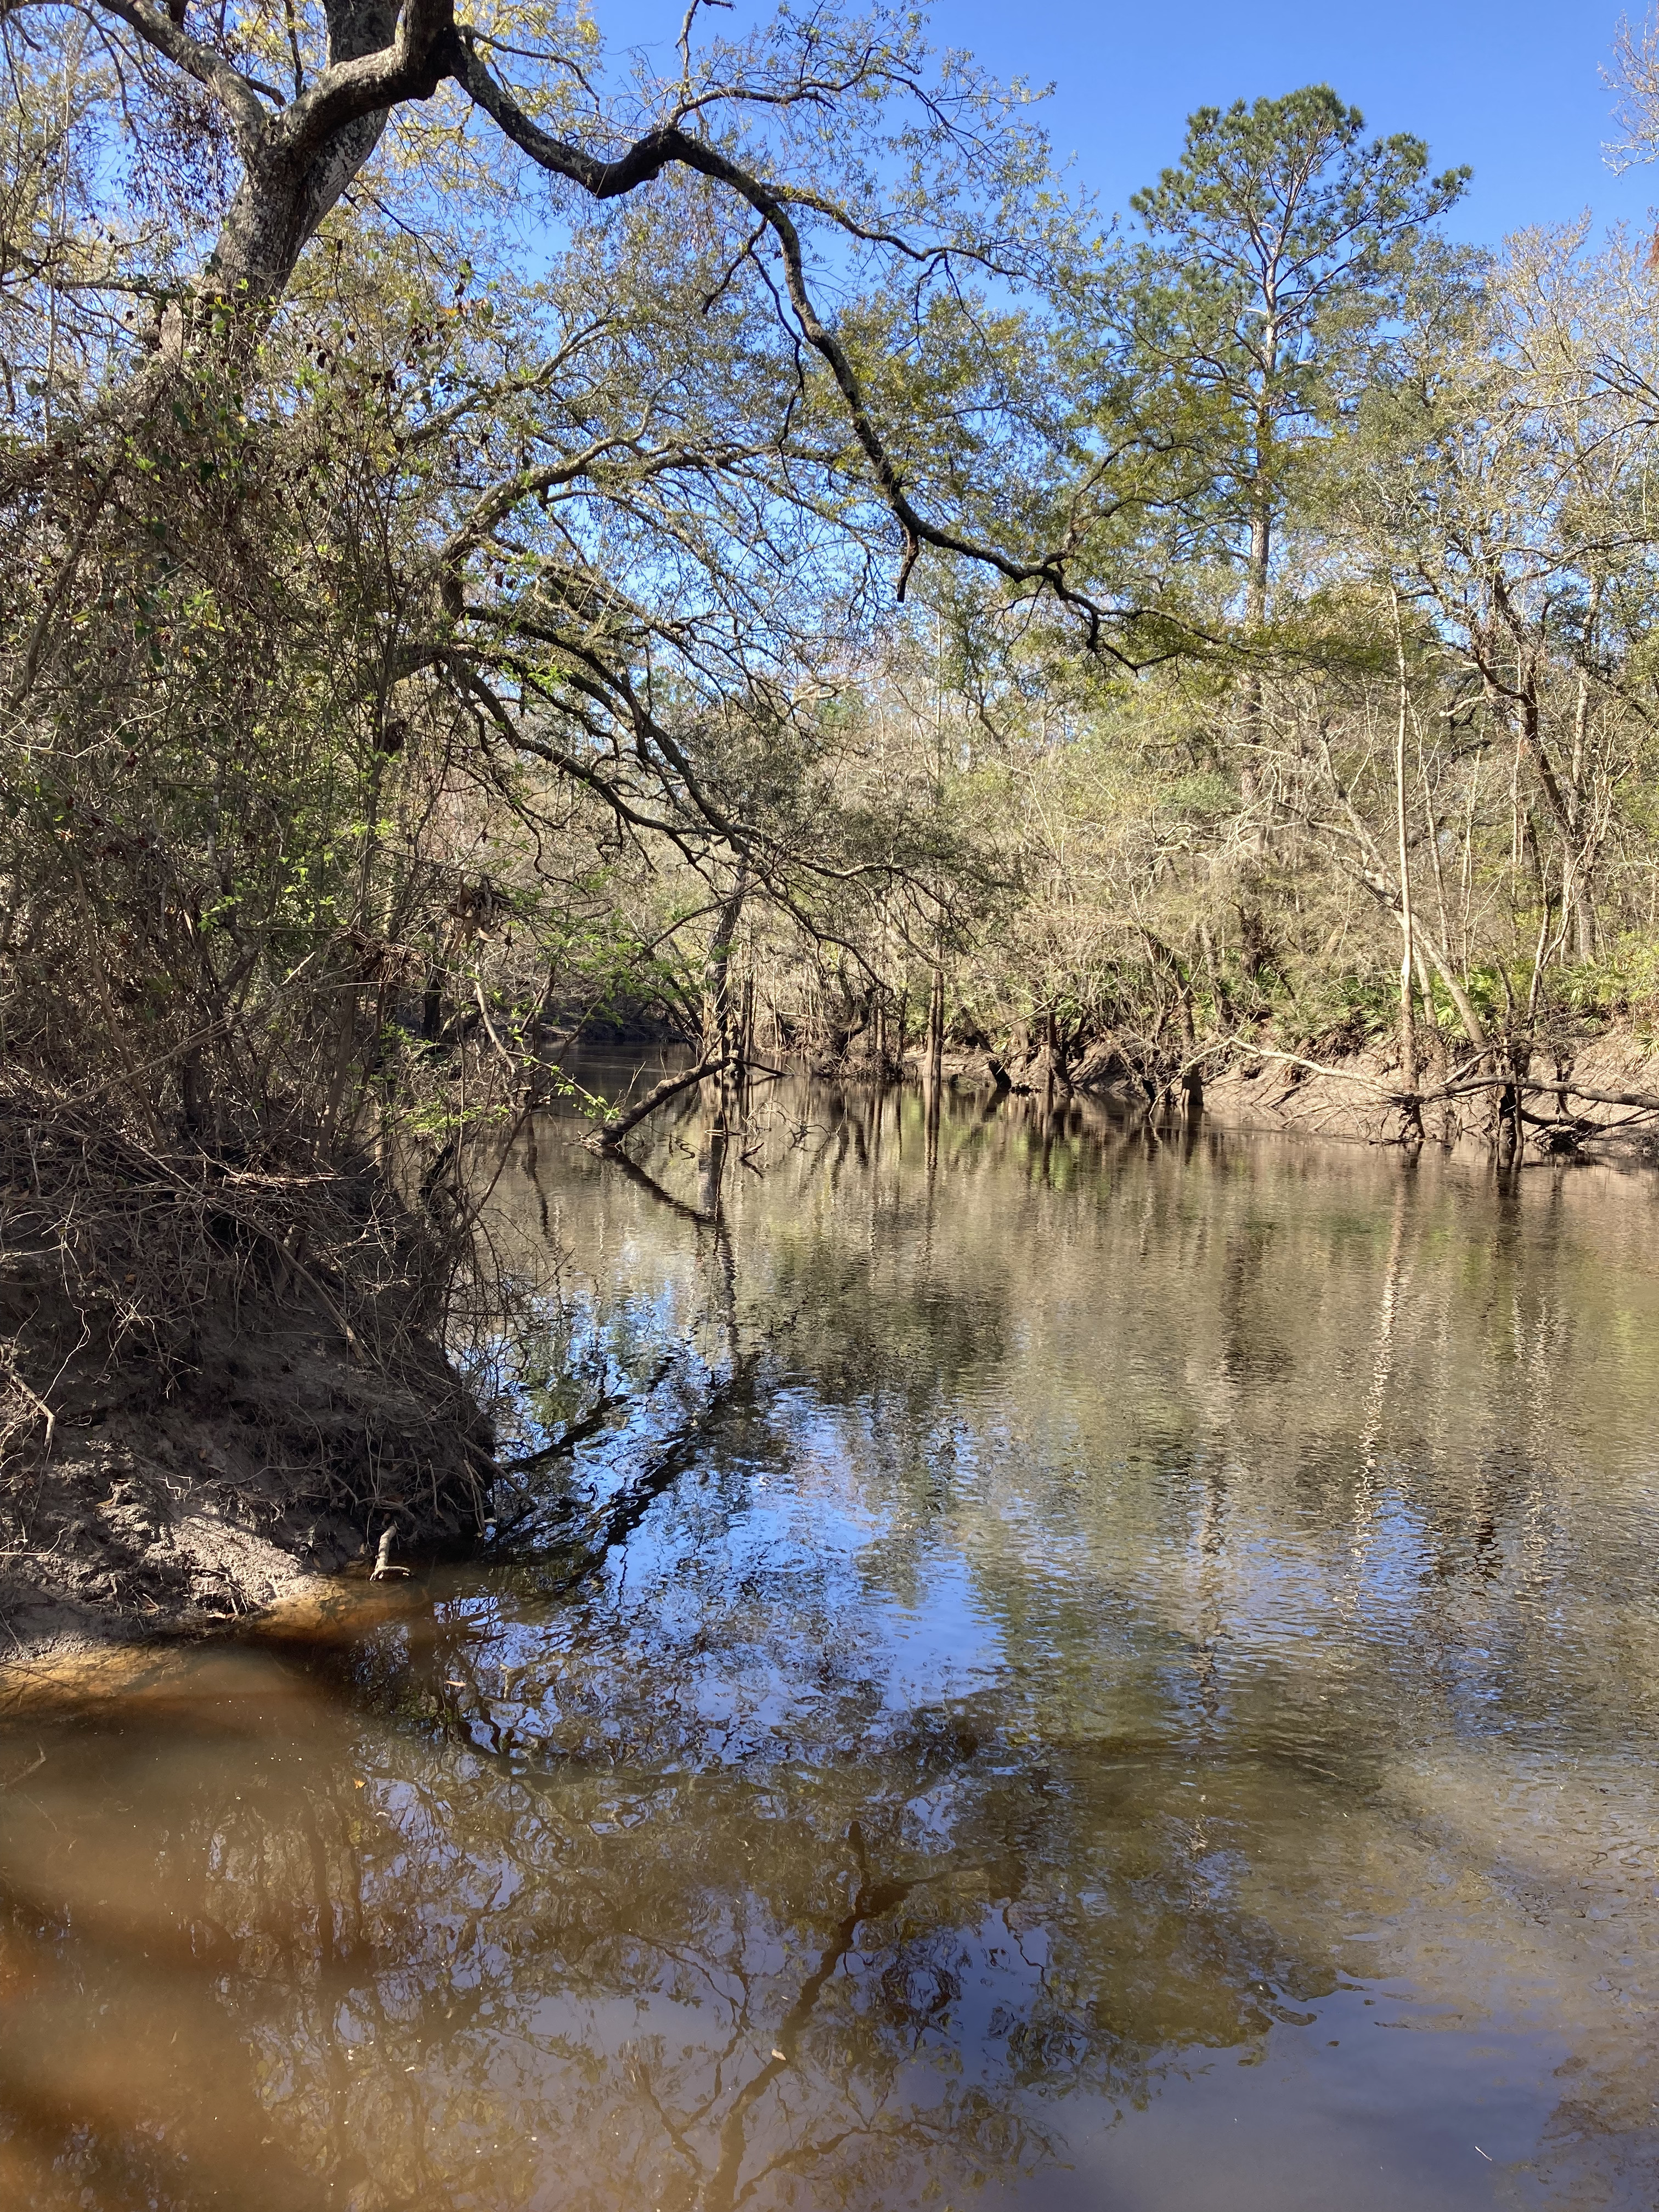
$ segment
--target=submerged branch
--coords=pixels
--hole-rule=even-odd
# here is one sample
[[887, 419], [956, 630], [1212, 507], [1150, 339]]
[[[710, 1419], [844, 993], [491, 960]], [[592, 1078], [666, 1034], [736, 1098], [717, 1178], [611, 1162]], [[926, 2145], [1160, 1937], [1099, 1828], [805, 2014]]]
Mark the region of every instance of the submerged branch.
[[704, 1059], [687, 1071], [666, 1077], [632, 1108], [584, 1139], [588, 1148], [605, 1154], [614, 1152], [625, 1136], [668, 1100], [683, 1091], [733, 1064], [726, 1054]]

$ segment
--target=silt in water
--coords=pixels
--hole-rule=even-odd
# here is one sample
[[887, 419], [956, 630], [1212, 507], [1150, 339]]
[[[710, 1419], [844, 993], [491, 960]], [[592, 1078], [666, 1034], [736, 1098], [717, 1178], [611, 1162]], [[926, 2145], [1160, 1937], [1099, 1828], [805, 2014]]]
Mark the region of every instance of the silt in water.
[[694, 1106], [641, 1153], [660, 1192], [574, 1149], [555, 1121], [514, 1152], [490, 1200], [503, 1252], [543, 1295], [546, 1341], [519, 1352], [523, 1458], [610, 1400], [586, 1441], [526, 1471], [501, 1510], [520, 1523], [500, 1555], [356, 1599], [323, 1639], [255, 1639], [145, 1662], [130, 1688], [1, 1737], [0, 2203], [33, 2207], [576, 2212], [897, 2206], [1148, 2212], [1645, 2206], [1659, 2199], [1659, 1826], [1656, 1823], [1658, 1196], [1650, 1178], [1547, 1167], [1499, 1184], [1483, 1166], [1223, 1135], [1161, 1144], [1097, 1114], [1061, 1123], [962, 1103], [930, 1144], [917, 1100], [791, 1085], [762, 1096], [711, 1224], [707, 1109]]

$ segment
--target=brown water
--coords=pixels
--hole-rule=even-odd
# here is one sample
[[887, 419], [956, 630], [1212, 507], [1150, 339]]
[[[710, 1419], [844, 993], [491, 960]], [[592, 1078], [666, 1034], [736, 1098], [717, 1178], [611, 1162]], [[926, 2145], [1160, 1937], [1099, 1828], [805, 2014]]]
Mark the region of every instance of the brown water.
[[1644, 1177], [1544, 1166], [1500, 1187], [1483, 1165], [1213, 1134], [1188, 1150], [1115, 1128], [952, 1109], [931, 1168], [917, 1102], [795, 1088], [763, 1094], [749, 1157], [726, 1161], [724, 1229], [694, 1218], [708, 1176], [700, 1109], [641, 1151], [679, 1208], [544, 1128], [505, 1169], [492, 1204], [504, 1254], [545, 1291], [547, 1374], [525, 1370], [524, 1451], [609, 1392], [611, 1426], [528, 1480], [512, 1555], [374, 1593], [329, 1644], [222, 1646], [154, 1669], [144, 1689], [0, 1737], [0, 2205], [595, 2212], [827, 2207], [1180, 2212], [1651, 2205], [1659, 2199], [1658, 1191]]

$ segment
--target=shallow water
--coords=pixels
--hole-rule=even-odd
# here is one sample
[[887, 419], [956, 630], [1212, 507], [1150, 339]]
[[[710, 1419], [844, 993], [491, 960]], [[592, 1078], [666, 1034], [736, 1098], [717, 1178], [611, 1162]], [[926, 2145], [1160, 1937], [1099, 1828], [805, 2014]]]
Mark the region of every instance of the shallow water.
[[695, 1218], [712, 1191], [702, 1107], [637, 1147], [665, 1196], [575, 1150], [552, 1121], [507, 1161], [491, 1200], [501, 1255], [544, 1295], [548, 1340], [522, 1372], [523, 1455], [609, 1396], [608, 1426], [525, 1477], [509, 1556], [371, 1593], [331, 1638], [201, 1649], [71, 1716], [16, 1721], [0, 1741], [0, 2203], [45, 2207], [769, 2212], [772, 2207], [1221, 2212], [1649, 2206], [1659, 2200], [1658, 1187], [1651, 1177], [1544, 1166], [1500, 1185], [1484, 1164], [1224, 1134], [1160, 1145], [1093, 1110], [1062, 1127], [961, 1101], [929, 1147], [918, 1101], [781, 1085], [725, 1162], [723, 1225]]

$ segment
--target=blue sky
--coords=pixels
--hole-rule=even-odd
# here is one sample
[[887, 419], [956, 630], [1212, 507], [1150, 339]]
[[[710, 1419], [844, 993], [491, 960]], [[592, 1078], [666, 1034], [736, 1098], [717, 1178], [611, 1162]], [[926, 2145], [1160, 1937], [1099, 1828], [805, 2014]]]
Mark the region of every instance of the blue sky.
[[[1348, 0], [1288, 5], [1287, 0], [1163, 0], [1163, 4], [1080, 0], [939, 0], [931, 10], [936, 43], [969, 47], [997, 75], [1055, 83], [1046, 119], [1059, 152], [1077, 156], [1074, 174], [1097, 193], [1105, 207], [1127, 212], [1127, 196], [1176, 156], [1190, 109], [1327, 81], [1380, 131], [1410, 130], [1428, 139], [1437, 168], [1468, 161], [1476, 170], [1473, 189], [1451, 227], [1469, 240], [1490, 241], [1527, 224], [1568, 220], [1589, 206], [1601, 223], [1620, 217], [1642, 225], [1659, 196], [1659, 167], [1614, 177], [1601, 160], [1613, 96], [1597, 75], [1610, 61], [1620, 0], [1400, 0], [1362, 9]], [[684, 0], [591, 0], [610, 41], [674, 40]], [[741, 0], [714, 24], [752, 21], [763, 10]], [[1624, 0], [1638, 17], [1644, 0]]]

